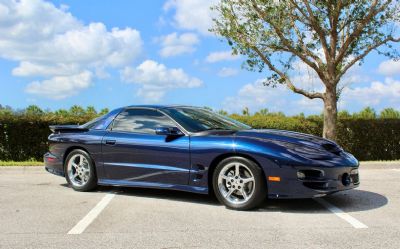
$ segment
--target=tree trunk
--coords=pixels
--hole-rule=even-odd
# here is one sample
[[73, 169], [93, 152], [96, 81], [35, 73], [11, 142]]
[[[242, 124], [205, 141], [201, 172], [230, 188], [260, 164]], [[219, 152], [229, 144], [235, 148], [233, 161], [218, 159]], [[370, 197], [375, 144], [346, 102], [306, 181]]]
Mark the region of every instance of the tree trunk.
[[336, 141], [336, 133], [337, 111], [337, 100], [336, 89], [337, 88], [333, 87], [331, 88], [327, 88], [325, 93], [324, 96], [324, 116], [323, 133], [323, 137], [332, 140]]

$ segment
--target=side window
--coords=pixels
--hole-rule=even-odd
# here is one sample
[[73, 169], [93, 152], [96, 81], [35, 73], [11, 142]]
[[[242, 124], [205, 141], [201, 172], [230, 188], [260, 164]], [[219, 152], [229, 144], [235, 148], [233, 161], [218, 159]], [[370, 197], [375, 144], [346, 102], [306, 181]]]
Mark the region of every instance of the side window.
[[154, 110], [138, 109], [127, 109], [122, 112], [115, 118], [112, 130], [117, 131], [131, 132], [142, 133], [155, 134], [155, 129], [158, 127], [175, 127], [176, 125], [166, 116], [159, 112]]

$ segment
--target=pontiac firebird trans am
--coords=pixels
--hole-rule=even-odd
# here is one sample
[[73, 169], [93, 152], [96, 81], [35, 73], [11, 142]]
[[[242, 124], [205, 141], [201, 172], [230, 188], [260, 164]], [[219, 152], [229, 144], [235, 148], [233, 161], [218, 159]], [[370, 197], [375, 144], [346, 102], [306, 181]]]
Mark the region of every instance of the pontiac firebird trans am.
[[359, 185], [358, 162], [355, 158], [332, 141], [314, 136], [295, 132], [279, 130], [257, 130], [231, 119], [201, 108], [184, 106], [131, 106], [117, 109], [101, 117], [80, 126], [50, 126], [53, 133], [49, 136], [49, 152], [44, 155], [45, 167], [47, 171], [64, 177], [75, 191], [90, 191], [98, 185], [106, 185], [172, 189], [205, 194], [213, 191], [220, 202], [232, 209], [245, 210], [253, 208], [260, 204], [265, 198], [304, 198], [319, 197], [339, 191], [355, 188]]

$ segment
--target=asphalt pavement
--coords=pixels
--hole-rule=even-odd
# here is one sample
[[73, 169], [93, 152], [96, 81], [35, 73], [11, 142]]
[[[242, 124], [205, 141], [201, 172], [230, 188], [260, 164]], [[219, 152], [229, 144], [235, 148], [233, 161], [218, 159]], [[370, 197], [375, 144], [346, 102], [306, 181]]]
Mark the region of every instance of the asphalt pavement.
[[360, 166], [361, 186], [357, 189], [339, 193], [319, 199], [289, 200], [266, 200], [259, 209], [251, 211], [235, 211], [227, 209], [211, 196], [174, 191], [131, 188], [101, 187], [95, 192], [77, 192], [68, 187], [64, 178], [49, 174], [41, 167], [0, 167], [0, 248], [241, 248], [400, 248], [400, 163], [380, 164], [367, 163]]

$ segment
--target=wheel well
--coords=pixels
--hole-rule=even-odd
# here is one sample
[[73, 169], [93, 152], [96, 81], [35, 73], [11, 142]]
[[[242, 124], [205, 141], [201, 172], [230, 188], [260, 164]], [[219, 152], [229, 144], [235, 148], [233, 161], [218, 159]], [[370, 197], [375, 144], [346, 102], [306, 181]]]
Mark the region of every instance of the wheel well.
[[252, 157], [245, 154], [232, 153], [228, 153], [226, 154], [222, 154], [213, 159], [213, 160], [210, 165], [208, 171], [208, 185], [209, 193], [212, 193], [213, 189], [213, 179], [212, 181], [214, 171], [218, 164], [223, 160], [230, 157], [242, 157], [252, 161], [259, 167], [264, 175], [264, 179], [265, 177], [265, 173], [263, 169], [257, 161]]

